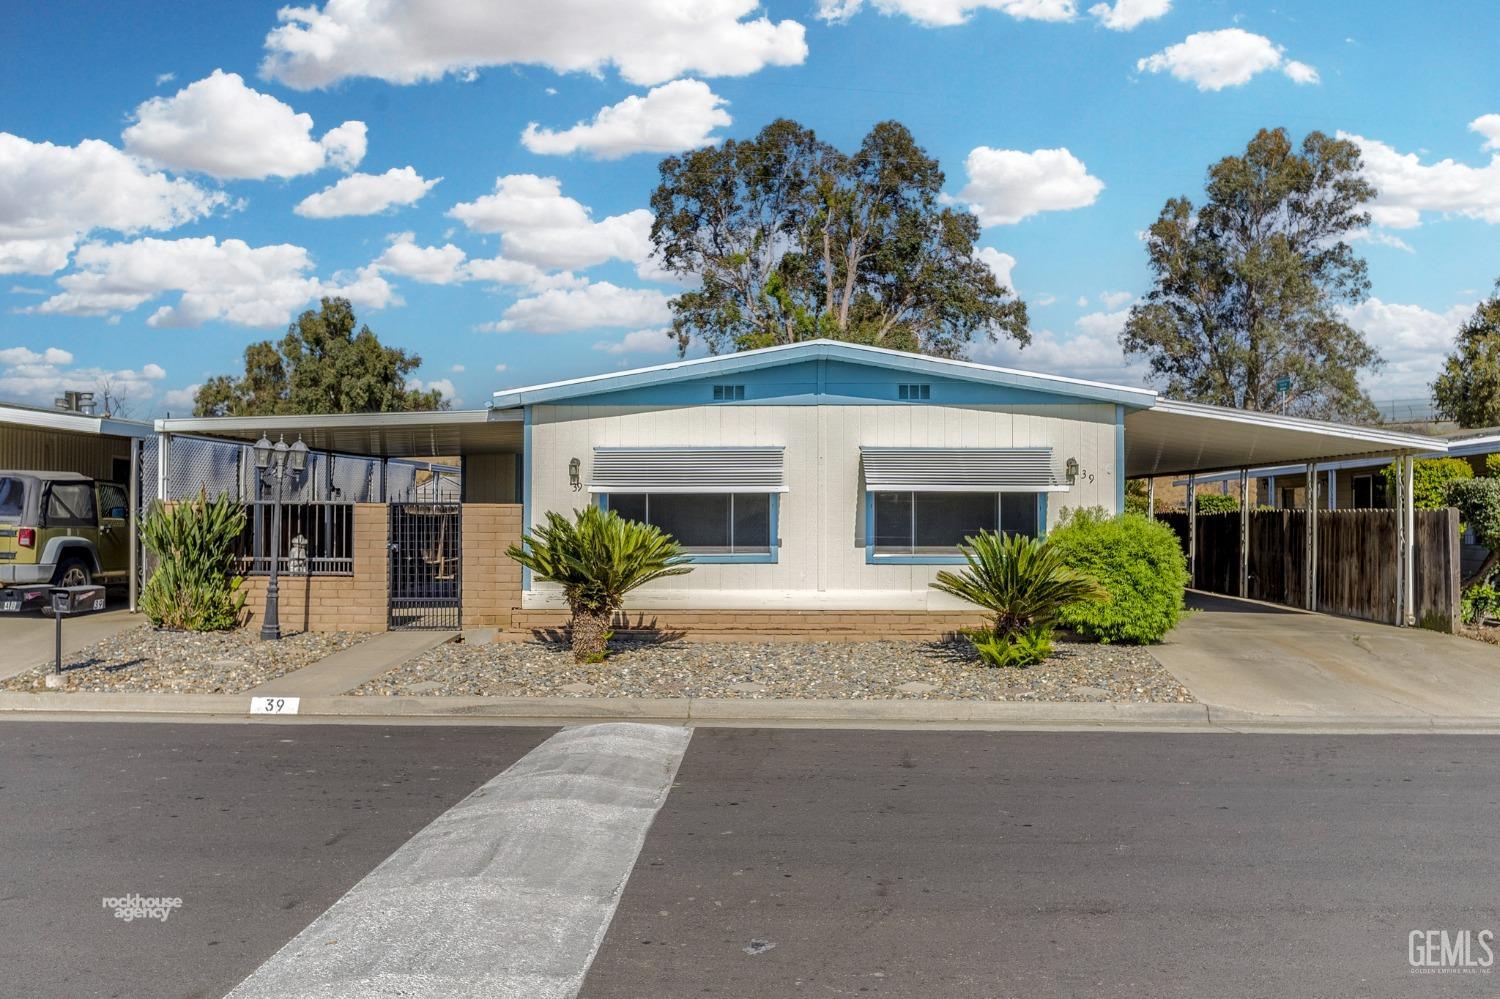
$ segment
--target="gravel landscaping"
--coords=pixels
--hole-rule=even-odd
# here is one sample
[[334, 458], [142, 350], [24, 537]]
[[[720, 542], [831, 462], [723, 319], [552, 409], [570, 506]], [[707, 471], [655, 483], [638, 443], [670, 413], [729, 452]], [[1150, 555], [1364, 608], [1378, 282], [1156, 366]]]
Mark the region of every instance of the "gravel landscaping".
[[984, 666], [966, 643], [901, 642], [752, 644], [614, 641], [609, 661], [599, 666], [576, 665], [564, 646], [536, 641], [444, 645], [354, 690], [357, 695], [465, 695], [520, 697], [659, 697], [877, 699], [1192, 703], [1192, 695], [1143, 648], [1089, 644], [1059, 640], [1053, 658], [1027, 669], [1000, 669]]
[[[65, 692], [240, 693], [349, 647], [370, 636], [358, 633], [296, 634], [274, 642], [261, 642], [255, 629], [196, 633], [158, 630], [146, 625], [122, 632], [64, 660]], [[49, 663], [4, 682], [3, 690], [44, 693], [44, 678], [52, 667]]]

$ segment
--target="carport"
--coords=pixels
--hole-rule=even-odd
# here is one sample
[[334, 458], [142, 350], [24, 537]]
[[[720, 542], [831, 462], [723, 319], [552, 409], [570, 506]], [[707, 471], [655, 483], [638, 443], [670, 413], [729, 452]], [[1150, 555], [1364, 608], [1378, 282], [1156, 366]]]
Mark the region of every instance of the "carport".
[[[1153, 406], [1124, 414], [1123, 462], [1127, 478], [1186, 477], [1188, 484], [1186, 547], [1191, 569], [1197, 579], [1200, 537], [1195, 497], [1197, 475], [1238, 471], [1239, 526], [1237, 596], [1250, 596], [1250, 469], [1267, 466], [1303, 467], [1307, 484], [1300, 557], [1304, 569], [1300, 607], [1318, 609], [1318, 556], [1317, 465], [1327, 462], [1357, 458], [1389, 458], [1398, 463], [1395, 536], [1389, 553], [1396, 566], [1396, 623], [1407, 626], [1417, 623], [1416, 552], [1417, 529], [1412, 487], [1414, 456], [1446, 453], [1448, 440], [1376, 427], [1364, 427], [1192, 403], [1158, 400]], [[1149, 502], [1155, 516], [1154, 484]]]

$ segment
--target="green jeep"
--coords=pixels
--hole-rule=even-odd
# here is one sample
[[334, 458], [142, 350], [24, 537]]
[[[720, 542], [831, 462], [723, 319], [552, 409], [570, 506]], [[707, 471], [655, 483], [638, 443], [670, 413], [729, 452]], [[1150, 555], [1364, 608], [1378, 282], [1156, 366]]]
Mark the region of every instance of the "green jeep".
[[97, 481], [77, 473], [34, 471], [0, 471], [0, 587], [39, 584], [67, 586], [126, 583], [129, 569], [128, 494], [124, 485]]

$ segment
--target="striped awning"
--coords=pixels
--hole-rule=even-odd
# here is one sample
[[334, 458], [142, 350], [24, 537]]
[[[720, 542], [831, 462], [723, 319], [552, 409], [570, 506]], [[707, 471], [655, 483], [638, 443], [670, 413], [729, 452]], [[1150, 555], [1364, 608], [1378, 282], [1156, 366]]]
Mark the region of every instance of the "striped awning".
[[1001, 448], [921, 448], [861, 447], [861, 456], [867, 491], [955, 492], [1066, 491], [1070, 486], [1058, 480], [1051, 447]]
[[720, 446], [716, 447], [599, 447], [594, 449], [589, 491], [595, 493], [762, 493], [786, 491], [783, 467], [783, 448], [779, 446]]

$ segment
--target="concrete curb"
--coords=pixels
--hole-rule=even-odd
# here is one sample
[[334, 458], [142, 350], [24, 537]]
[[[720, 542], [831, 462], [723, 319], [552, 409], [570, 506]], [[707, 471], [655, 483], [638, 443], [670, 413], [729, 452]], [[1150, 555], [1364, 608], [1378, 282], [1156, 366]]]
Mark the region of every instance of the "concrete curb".
[[[1500, 717], [1438, 718], [1430, 716], [1265, 715], [1205, 704], [933, 701], [915, 700], [808, 700], [672, 698], [538, 698], [337, 696], [302, 697], [297, 716], [255, 716], [255, 721], [296, 722], [572, 725], [605, 721], [633, 721], [683, 725], [733, 727], [966, 729], [1071, 731], [1078, 730], [1327, 733], [1500, 733]], [[21, 693], [0, 691], [0, 717], [99, 718], [106, 716], [178, 720], [249, 719], [250, 694]]]

